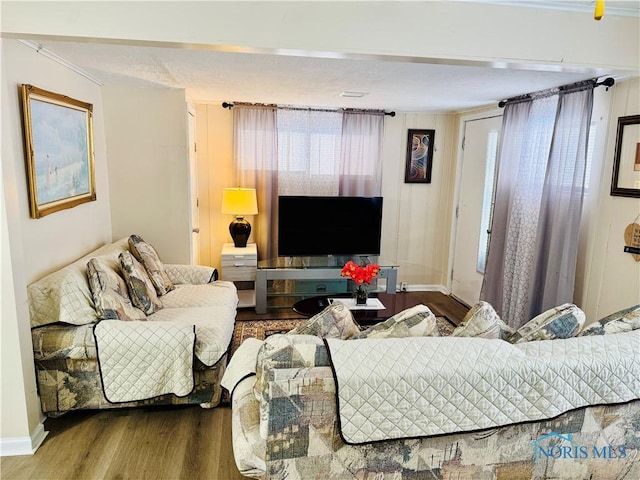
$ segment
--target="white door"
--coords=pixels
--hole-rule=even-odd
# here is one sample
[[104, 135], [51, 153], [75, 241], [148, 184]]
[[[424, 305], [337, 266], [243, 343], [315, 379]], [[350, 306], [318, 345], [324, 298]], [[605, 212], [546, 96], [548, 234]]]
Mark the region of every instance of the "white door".
[[191, 240], [191, 264], [200, 264], [200, 241], [198, 186], [198, 174], [196, 150], [196, 126], [195, 115], [190, 109], [188, 112], [188, 135], [189, 151], [190, 179]]
[[456, 218], [456, 226], [452, 278], [452, 296], [471, 306], [478, 302], [483, 280], [490, 221], [493, 202], [493, 191], [498, 143], [502, 120], [502, 116], [465, 121], [464, 129], [464, 146]]

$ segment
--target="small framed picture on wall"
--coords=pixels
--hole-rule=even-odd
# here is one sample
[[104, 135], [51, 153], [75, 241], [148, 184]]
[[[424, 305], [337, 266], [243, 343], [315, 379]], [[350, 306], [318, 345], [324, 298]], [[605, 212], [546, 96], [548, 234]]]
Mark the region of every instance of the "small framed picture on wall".
[[435, 130], [415, 129], [408, 129], [405, 175], [405, 183], [431, 183], [432, 164], [433, 158]]

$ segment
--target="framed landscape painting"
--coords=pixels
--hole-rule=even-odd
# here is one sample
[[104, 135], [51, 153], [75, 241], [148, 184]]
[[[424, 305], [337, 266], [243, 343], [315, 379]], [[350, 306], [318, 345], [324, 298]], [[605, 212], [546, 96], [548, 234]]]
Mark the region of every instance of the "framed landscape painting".
[[409, 129], [408, 134], [405, 173], [405, 183], [431, 183], [432, 162], [433, 156], [435, 130], [426, 130]]
[[43, 90], [28, 84], [22, 84], [21, 90], [26, 162], [31, 218], [40, 218], [46, 215], [84, 203], [96, 200], [92, 122], [92, 105], [63, 95]]

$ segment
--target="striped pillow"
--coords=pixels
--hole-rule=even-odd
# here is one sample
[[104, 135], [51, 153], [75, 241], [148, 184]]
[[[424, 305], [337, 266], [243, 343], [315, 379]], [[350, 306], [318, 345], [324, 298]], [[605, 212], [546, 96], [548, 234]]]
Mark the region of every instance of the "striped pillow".
[[129, 251], [123, 251], [119, 256], [122, 272], [133, 304], [144, 312], [145, 314], [150, 315], [162, 308], [162, 304], [159, 300], [154, 287], [144, 268], [133, 256]]
[[106, 266], [98, 258], [91, 258], [87, 264], [87, 277], [95, 308], [99, 319], [104, 320], [146, 320], [147, 317], [143, 311], [133, 305], [130, 299], [126, 283], [118, 273]]
[[153, 246], [145, 241], [137, 235], [131, 235], [128, 240], [129, 249], [133, 255], [144, 267], [147, 272], [152, 283], [156, 291], [158, 296], [162, 296], [175, 288], [168, 276], [156, 250]]

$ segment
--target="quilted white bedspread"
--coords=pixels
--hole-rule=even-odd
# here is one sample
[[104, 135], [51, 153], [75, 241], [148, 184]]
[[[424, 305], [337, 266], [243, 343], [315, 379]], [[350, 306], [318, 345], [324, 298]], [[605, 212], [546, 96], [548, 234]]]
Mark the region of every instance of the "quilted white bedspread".
[[95, 327], [94, 333], [96, 340], [99, 364], [105, 397], [112, 403], [143, 400], [170, 393], [180, 396], [187, 396], [194, 389], [193, 363], [195, 344], [195, 326], [139, 321], [101, 321]]
[[391, 439], [418, 437], [489, 428], [515, 423], [552, 418], [569, 410], [589, 405], [620, 403], [640, 398], [640, 331], [619, 334], [534, 342], [512, 345], [502, 340], [450, 337], [349, 340], [326, 339], [335, 376], [341, 431], [345, 442], [355, 444]]

